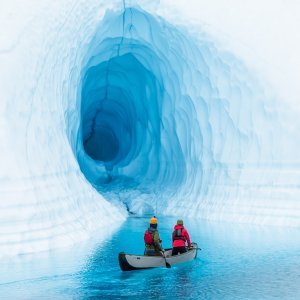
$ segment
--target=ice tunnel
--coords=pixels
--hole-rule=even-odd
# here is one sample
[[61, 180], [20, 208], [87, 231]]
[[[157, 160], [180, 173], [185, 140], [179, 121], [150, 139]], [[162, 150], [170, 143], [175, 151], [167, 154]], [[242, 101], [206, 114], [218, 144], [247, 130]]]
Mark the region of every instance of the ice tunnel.
[[[179, 211], [186, 213], [197, 211], [207, 197], [223, 202], [226, 193], [232, 194], [227, 188], [239, 182], [240, 173], [250, 164], [260, 167], [261, 162], [266, 164], [280, 158], [280, 145], [274, 143], [275, 134], [279, 133], [275, 99], [267, 99], [262, 85], [240, 60], [232, 54], [219, 50], [211, 38], [203, 33], [197, 36], [197, 40], [193, 39], [184, 28], [179, 28], [138, 8], [124, 8], [124, 10], [110, 13], [103, 19], [89, 45], [82, 64], [81, 82], [78, 103], [80, 103], [81, 121], [77, 137], [73, 150], [78, 159], [83, 175], [102, 193], [106, 193], [108, 198], [121, 197], [133, 212], [152, 212], [155, 206], [172, 214], [183, 198]], [[213, 184], [216, 180], [225, 185], [222, 192]], [[229, 213], [232, 208], [230, 203], [225, 203]]]
[[1, 38], [0, 49], [2, 98], [1, 117], [1, 137], [4, 142], [1, 147], [0, 256], [45, 250], [75, 243], [90, 236], [97, 229], [105, 227], [110, 233], [126, 218], [127, 213], [142, 214], [179, 215], [205, 219], [300, 226], [299, 181], [300, 177], [298, 143], [292, 137], [299, 127], [297, 117], [287, 109], [282, 113], [282, 99], [270, 90], [269, 86], [234, 50], [230, 51], [214, 36], [206, 32], [201, 25], [178, 24], [159, 8], [162, 3], [143, 1], [139, 3], [120, 1], [107, 2], [91, 1], [68, 1], [47, 7], [42, 3], [33, 10], [24, 6], [23, 15], [17, 22], [14, 18], [3, 18], [4, 25], [21, 24], [12, 28], [10, 34]]

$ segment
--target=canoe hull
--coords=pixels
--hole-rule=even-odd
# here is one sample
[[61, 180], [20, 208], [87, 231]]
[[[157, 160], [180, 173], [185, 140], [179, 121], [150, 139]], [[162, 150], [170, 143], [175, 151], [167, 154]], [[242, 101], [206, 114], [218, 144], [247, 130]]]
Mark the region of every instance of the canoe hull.
[[[131, 255], [121, 252], [119, 255], [119, 262], [120, 268], [124, 271], [128, 271], [135, 270], [152, 268], [165, 266], [166, 264], [164, 257], [158, 256]], [[197, 244], [192, 242], [193, 247], [194, 248], [185, 253], [172, 256], [172, 249], [165, 250], [165, 254], [166, 260], [170, 265], [174, 265], [190, 261], [196, 258], [197, 254]]]

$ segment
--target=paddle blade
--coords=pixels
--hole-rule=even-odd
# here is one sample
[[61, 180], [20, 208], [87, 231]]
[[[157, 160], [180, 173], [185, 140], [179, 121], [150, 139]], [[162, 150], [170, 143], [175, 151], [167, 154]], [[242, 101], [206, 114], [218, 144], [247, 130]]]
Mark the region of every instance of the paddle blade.
[[171, 266], [167, 261], [163, 251], [161, 251], [161, 254], [165, 261], [165, 264], [166, 268], [171, 268]]

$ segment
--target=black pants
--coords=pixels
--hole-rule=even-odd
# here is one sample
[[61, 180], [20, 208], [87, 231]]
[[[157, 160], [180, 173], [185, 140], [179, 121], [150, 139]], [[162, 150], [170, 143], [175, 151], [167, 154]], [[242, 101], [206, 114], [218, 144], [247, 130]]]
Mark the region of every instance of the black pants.
[[186, 247], [182, 246], [184, 247], [174, 247], [172, 250], [172, 255], [177, 255], [179, 253], [183, 253], [187, 252]]

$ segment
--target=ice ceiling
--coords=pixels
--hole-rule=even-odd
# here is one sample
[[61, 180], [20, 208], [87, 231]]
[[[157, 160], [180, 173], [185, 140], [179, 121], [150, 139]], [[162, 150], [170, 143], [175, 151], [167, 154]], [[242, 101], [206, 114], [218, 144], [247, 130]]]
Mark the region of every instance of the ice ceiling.
[[[289, 141], [286, 123], [296, 120], [292, 114], [282, 117], [280, 101], [238, 55], [222, 48], [222, 44], [199, 27], [197, 31], [185, 26], [173, 24], [162, 17], [140, 6], [118, 1], [106, 4], [91, 0], [87, 2], [70, 0], [56, 5], [39, 4], [36, 8], [24, 6], [23, 19], [5, 21], [21, 25], [11, 28], [11, 34], [2, 38], [0, 57], [3, 66], [0, 77], [3, 88], [1, 94], [3, 100], [1, 137], [4, 142], [0, 149], [2, 167], [1, 173], [0, 230], [0, 254], [14, 254], [45, 250], [75, 243], [88, 237], [99, 228], [115, 229], [124, 219], [128, 211], [135, 214], [156, 213], [160, 215], [186, 216], [209, 219], [300, 226], [298, 195], [300, 175], [295, 140], [290, 138], [293, 152], [286, 152], [282, 140]], [[288, 162], [286, 153], [294, 153], [295, 158]]]

